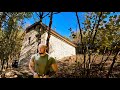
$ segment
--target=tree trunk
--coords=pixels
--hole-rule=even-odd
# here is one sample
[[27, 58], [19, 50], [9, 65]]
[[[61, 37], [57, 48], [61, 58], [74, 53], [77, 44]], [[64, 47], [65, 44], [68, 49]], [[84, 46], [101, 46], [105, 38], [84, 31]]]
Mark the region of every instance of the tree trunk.
[[[40, 22], [39, 27], [40, 25], [38, 32], [38, 38], [37, 36], [38, 40], [38, 46], [41, 42], [41, 34], [42, 26], [43, 14], [45, 13], [41, 12], [39, 18], [40, 16]], [[37, 49], [37, 54], [38, 52], [38, 47]]]
[[103, 53], [102, 59], [100, 63], [100, 66], [104, 60], [105, 53], [106, 51], [106, 46]]
[[105, 63], [109, 58], [112, 52], [112, 50], [111, 50], [108, 56], [103, 62], [103, 64], [101, 61], [100, 65], [101, 65], [100, 69], [101, 71]]
[[7, 58], [6, 62], [7, 60], [7, 65], [6, 69], [7, 69], [9, 64], [9, 60]]
[[53, 13], [52, 11], [50, 14], [50, 19], [48, 32], [48, 36], [46, 42], [47, 49], [47, 53], [49, 53], [49, 42], [51, 30], [52, 23]]
[[92, 64], [94, 62], [98, 55], [95, 54], [91, 62]]
[[98, 30], [97, 30], [99, 26], [101, 19], [100, 19], [102, 16], [102, 11], [99, 17], [98, 24], [96, 25], [95, 32], [94, 37], [93, 35], [92, 45], [94, 45], [94, 41]]
[[90, 72], [90, 68], [91, 58], [91, 52], [89, 52], [89, 57], [88, 61], [89, 59], [87, 70], [87, 75], [85, 76], [89, 77]]
[[1, 71], [2, 71], [4, 67], [5, 60], [3, 58], [2, 63], [2, 64]]
[[78, 14], [76, 11], [76, 15], [79, 27], [80, 33], [81, 38], [82, 50], [81, 50], [83, 54], [83, 45], [82, 36], [82, 32], [79, 19]]
[[86, 76], [86, 47], [84, 47], [84, 76]]
[[116, 58], [119, 52], [120, 51], [117, 51], [113, 59], [113, 61], [111, 65], [107, 75], [106, 78], [110, 78], [109, 77], [112, 72], [113, 67], [115, 63]]

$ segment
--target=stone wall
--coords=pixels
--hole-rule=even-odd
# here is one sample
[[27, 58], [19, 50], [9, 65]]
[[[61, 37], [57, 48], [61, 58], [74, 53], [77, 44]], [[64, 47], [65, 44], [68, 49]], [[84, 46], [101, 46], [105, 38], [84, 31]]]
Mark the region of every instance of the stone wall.
[[[36, 36], [34, 36], [38, 33], [34, 30], [31, 30], [28, 34], [27, 32], [24, 38], [22, 46], [20, 55], [20, 59], [18, 60], [21, 60], [25, 58], [30, 57], [28, 56], [37, 52], [36, 49], [37, 51], [37, 45], [38, 43], [36, 41]], [[29, 37], [31, 37], [30, 42], [29, 44]]]
[[[38, 32], [33, 29], [34, 30], [29, 31], [31, 32], [26, 33], [25, 37], [24, 38], [22, 46], [19, 60], [20, 62], [18, 63], [23, 64], [24, 63], [25, 64], [26, 63], [27, 64], [30, 59], [31, 55], [37, 53], [37, 48], [38, 42], [36, 41], [37, 37], [36, 39], [36, 34], [38, 34]], [[46, 44], [46, 34], [45, 32], [42, 36], [41, 34], [41, 43]], [[29, 44], [29, 37], [31, 37], [30, 42]]]

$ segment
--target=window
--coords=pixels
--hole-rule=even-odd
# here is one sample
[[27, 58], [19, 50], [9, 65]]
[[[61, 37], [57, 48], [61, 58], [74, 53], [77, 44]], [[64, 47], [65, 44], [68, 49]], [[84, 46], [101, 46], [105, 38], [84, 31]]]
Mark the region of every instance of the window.
[[29, 39], [29, 43], [30, 45], [30, 41], [31, 37], [27, 38]]

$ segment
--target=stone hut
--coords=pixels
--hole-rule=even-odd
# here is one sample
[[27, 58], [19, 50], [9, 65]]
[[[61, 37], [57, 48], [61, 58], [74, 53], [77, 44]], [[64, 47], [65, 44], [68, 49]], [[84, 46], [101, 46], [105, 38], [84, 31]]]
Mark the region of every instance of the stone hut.
[[[49, 55], [55, 58], [57, 59], [55, 60], [59, 60], [65, 57], [72, 56], [72, 55], [76, 55], [76, 47], [78, 47], [69, 40], [59, 34], [55, 31], [51, 29], [49, 45]], [[20, 59], [19, 59], [20, 61], [25, 59], [28, 60], [29, 60], [32, 54], [37, 53], [37, 46], [38, 44], [36, 35], [38, 34], [37, 30], [41, 30], [39, 28], [39, 22], [37, 22], [32, 25], [26, 28], [25, 33], [24, 39], [23, 42], [22, 49], [21, 47]], [[41, 43], [46, 44], [47, 37], [48, 33], [48, 26], [44, 24], [42, 24], [41, 37]]]

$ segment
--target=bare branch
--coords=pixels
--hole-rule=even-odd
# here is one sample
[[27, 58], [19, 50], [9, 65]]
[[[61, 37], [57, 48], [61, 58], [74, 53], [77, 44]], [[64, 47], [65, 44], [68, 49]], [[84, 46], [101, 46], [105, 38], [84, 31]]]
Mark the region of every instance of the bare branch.
[[57, 13], [53, 13], [53, 14], [57, 14], [61, 12], [55, 12]]
[[4, 14], [10, 18], [10, 17], [5, 11]]
[[41, 12], [39, 12], [39, 16], [41, 16]]
[[36, 11], [35, 13], [40, 17], [40, 16]]
[[97, 20], [97, 16], [96, 14], [95, 21], [91, 34], [91, 36], [92, 36], [94, 29], [96, 25]]
[[50, 12], [48, 13], [44, 16], [41, 18], [44, 18], [50, 14]]

